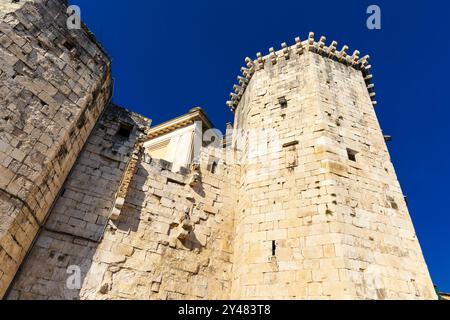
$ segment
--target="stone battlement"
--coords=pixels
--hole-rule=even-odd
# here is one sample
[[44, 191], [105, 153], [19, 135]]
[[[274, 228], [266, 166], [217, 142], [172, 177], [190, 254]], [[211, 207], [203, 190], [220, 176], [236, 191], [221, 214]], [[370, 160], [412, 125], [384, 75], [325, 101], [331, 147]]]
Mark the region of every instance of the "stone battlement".
[[227, 101], [227, 106], [234, 112], [238, 105], [254, 73], [261, 69], [268, 68], [278, 63], [286, 63], [288, 60], [293, 59], [308, 52], [312, 52], [341, 63], [346, 66], [351, 67], [362, 72], [367, 85], [368, 90], [374, 106], [378, 105], [375, 99], [376, 94], [374, 90], [374, 85], [372, 81], [373, 77], [371, 70], [371, 66], [369, 63], [369, 55], [360, 58], [360, 51], [355, 50], [352, 55], [348, 54], [349, 49], [348, 45], [344, 45], [341, 50], [337, 50], [337, 42], [333, 41], [329, 46], [325, 45], [326, 37], [322, 36], [318, 42], [314, 39], [314, 33], [310, 32], [307, 40], [301, 41], [300, 37], [296, 37], [294, 45], [289, 46], [285, 43], [281, 43], [281, 49], [276, 51], [273, 47], [269, 49], [269, 54], [264, 56], [259, 51], [256, 55], [255, 61], [248, 57], [245, 60], [246, 67], [241, 68], [242, 75], [237, 76], [238, 84], [234, 85], [233, 91], [230, 95], [231, 100]]

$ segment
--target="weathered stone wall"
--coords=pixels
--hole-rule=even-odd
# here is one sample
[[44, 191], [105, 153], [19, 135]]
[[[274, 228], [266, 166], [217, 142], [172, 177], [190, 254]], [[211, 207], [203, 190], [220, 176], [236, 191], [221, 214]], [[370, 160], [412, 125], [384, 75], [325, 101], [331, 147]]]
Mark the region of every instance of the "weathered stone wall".
[[[306, 50], [295, 53], [293, 49], [290, 55], [280, 52], [267, 58], [264, 65], [252, 66], [256, 69], [236, 109], [235, 142], [242, 151], [242, 173], [240, 182], [239, 205], [236, 214], [232, 298], [357, 299], [435, 299], [434, 289], [391, 161], [362, 72], [345, 64]], [[241, 146], [236, 137], [240, 131], [244, 132]], [[356, 162], [351, 160], [348, 153], [356, 153]], [[254, 154], [260, 155], [255, 161]]]
[[2, 10], [0, 25], [0, 132], [0, 298], [4, 295], [38, 230], [43, 223], [52, 204], [95, 123], [111, 96], [110, 60], [86, 28], [70, 31], [66, 27], [66, 1], [26, 1], [14, 2], [1, 0], [0, 5]]
[[178, 174], [170, 172], [170, 164], [154, 161], [150, 164], [141, 159], [137, 173], [134, 178], [116, 228], [108, 229], [102, 242], [98, 248], [81, 291], [81, 297], [85, 299], [225, 299], [229, 297], [231, 282], [231, 261], [233, 228], [234, 188], [227, 178], [237, 178], [233, 169], [222, 163], [215, 174], [209, 172], [206, 165], [201, 166], [202, 184], [190, 187], [191, 174]]
[[[86, 274], [98, 244], [102, 240], [103, 234], [107, 226], [109, 216], [113, 207], [116, 193], [119, 188], [126, 167], [139, 136], [149, 127], [149, 121], [114, 105], [110, 105], [106, 110], [94, 129], [63, 187], [62, 191], [53, 208], [33, 250], [24, 264], [14, 285], [9, 298], [32, 299], [45, 299], [49, 298], [70, 299], [78, 298], [78, 291], [68, 290], [66, 284], [68, 267], [74, 265], [79, 267]], [[125, 126], [130, 129], [128, 138], [121, 129]]]

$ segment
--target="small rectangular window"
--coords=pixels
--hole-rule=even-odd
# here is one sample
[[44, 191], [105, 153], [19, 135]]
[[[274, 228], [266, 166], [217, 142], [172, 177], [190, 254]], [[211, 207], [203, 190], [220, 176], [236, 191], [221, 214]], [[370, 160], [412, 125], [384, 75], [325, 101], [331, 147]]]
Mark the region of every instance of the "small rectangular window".
[[348, 158], [351, 162], [352, 161], [356, 162], [357, 160], [356, 155], [357, 157], [358, 152], [355, 151], [351, 149], [347, 149]]
[[129, 125], [130, 124], [121, 123], [118, 131], [117, 132], [117, 136], [118, 136], [125, 139], [129, 139], [129, 138], [131, 135], [133, 128], [133, 126]]
[[285, 97], [281, 97], [280, 99], [279, 97], [279, 103], [282, 109], [284, 109], [288, 107], [288, 102]]
[[277, 248], [276, 241], [272, 241], [272, 256], [276, 256], [276, 250]]

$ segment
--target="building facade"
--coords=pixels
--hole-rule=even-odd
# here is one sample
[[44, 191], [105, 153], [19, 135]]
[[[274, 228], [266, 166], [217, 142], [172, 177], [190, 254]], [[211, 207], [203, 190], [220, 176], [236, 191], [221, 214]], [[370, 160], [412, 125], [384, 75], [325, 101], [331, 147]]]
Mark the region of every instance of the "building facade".
[[201, 108], [191, 109], [187, 114], [154, 127], [150, 120], [111, 103], [112, 85], [109, 57], [85, 26], [78, 30], [67, 30], [67, 2], [58, 0], [17, 2], [1, 1], [0, 42], [1, 85], [0, 142], [0, 296], [9, 299], [438, 299], [436, 294], [374, 109], [376, 104], [369, 57], [349, 52], [347, 45], [338, 51], [336, 41], [327, 45], [325, 36], [317, 40], [312, 32], [306, 40], [296, 39], [292, 46], [283, 43], [280, 50], [270, 49], [268, 55], [257, 54], [255, 59], [247, 58], [227, 103], [236, 118], [224, 136], [219, 135]]

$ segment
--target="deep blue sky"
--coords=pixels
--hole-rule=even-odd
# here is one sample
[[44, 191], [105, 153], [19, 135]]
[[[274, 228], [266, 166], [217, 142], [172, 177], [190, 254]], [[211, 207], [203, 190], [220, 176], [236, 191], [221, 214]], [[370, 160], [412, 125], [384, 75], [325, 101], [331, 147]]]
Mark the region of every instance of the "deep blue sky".
[[[311, 30], [328, 38], [327, 43], [336, 40], [340, 46], [344, 44], [371, 56], [379, 105], [377, 111], [384, 133], [393, 135], [394, 141], [388, 145], [404, 192], [409, 198], [410, 210], [433, 280], [442, 291], [450, 292], [450, 190], [449, 186], [450, 170], [449, 126], [450, 106], [450, 6], [448, 1], [297, 1], [252, 1], [238, 0], [216, 1], [163, 1], [133, 0], [127, 1], [93, 0], [71, 0], [81, 7], [83, 19], [112, 57], [115, 82], [114, 102], [152, 118], [155, 124], [183, 114], [191, 107], [202, 106], [219, 129], [234, 118], [225, 104], [246, 55], [254, 58], [257, 51], [267, 53], [269, 47], [279, 48], [283, 41], [291, 45], [298, 34], [303, 40]], [[373, 31], [366, 29], [366, 9], [371, 4], [379, 5], [382, 11], [382, 31]]]

